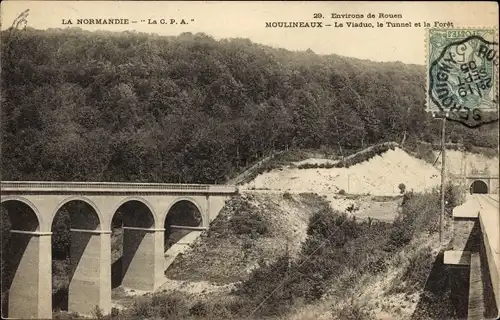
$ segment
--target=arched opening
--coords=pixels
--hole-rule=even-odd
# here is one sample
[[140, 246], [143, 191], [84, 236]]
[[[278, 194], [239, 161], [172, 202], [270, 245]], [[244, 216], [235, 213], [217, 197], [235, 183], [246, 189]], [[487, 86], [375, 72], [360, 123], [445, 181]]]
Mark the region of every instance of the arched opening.
[[[169, 210], [166, 216], [164, 224], [165, 225], [164, 242], [164, 248], [165, 252], [182, 238], [195, 231], [189, 227], [201, 227], [203, 223], [202, 215], [197, 205], [195, 205], [192, 201], [186, 200], [180, 200], [173, 205]], [[187, 227], [189, 228], [181, 228], [183, 227]]]
[[148, 248], [148, 244], [145, 240], [148, 233], [148, 229], [154, 228], [154, 218], [153, 214], [146, 204], [138, 200], [129, 200], [121, 205], [116, 211], [112, 219], [111, 226], [112, 230], [111, 241], [111, 283], [113, 290], [121, 285], [134, 288], [138, 285], [135, 280], [140, 281], [140, 279], [134, 279], [135, 276], [140, 277], [140, 269], [147, 270], [149, 266], [144, 264], [149, 263], [148, 259], [144, 259], [139, 252], [144, 253]]
[[477, 193], [478, 194], [487, 194], [488, 192], [488, 187], [486, 183], [484, 181], [480, 180], [476, 180], [471, 184], [470, 191], [471, 194]]
[[[18, 317], [29, 314], [23, 312], [30, 308], [29, 307], [27, 301], [33, 301], [31, 294], [33, 277], [37, 277], [39, 269], [38, 260], [39, 246], [37, 241], [37, 237], [29, 233], [39, 230], [40, 224], [37, 216], [31, 207], [22, 201], [12, 200], [8, 200], [1, 203], [1, 217], [2, 221], [1, 240], [1, 302], [2, 318], [13, 317]], [[31, 309], [26, 312], [36, 312]]]
[[95, 248], [100, 245], [100, 240], [95, 238], [96, 234], [91, 232], [100, 229], [100, 222], [98, 214], [91, 205], [82, 200], [70, 200], [62, 205], [57, 211], [51, 224], [52, 236], [52, 306], [54, 311], [75, 311], [72, 305], [79, 303], [80, 297], [86, 294], [84, 288], [88, 287], [88, 283], [95, 282], [91, 277], [85, 278], [86, 274], [95, 267], [98, 263], [99, 256], [93, 257]]

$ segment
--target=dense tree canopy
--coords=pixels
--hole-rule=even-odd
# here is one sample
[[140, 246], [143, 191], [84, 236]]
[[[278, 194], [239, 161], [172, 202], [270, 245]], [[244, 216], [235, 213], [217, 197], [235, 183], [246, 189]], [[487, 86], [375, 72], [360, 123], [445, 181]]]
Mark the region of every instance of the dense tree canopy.
[[[59, 180], [177, 182], [211, 183], [224, 181], [241, 166], [252, 162], [273, 150], [289, 148], [315, 148], [356, 149], [384, 141], [401, 141], [405, 134], [407, 141], [432, 141], [439, 137], [439, 123], [425, 114], [425, 70], [423, 66], [374, 62], [331, 55], [317, 55], [310, 51], [294, 52], [255, 44], [246, 39], [226, 39], [217, 41], [207, 35], [186, 33], [176, 37], [168, 37], [139, 33], [86, 32], [79, 29], [53, 29], [45, 31], [29, 29], [12, 33], [2, 32], [2, 110], [1, 124], [3, 180]], [[468, 129], [459, 125], [450, 125], [450, 140], [461, 139], [480, 146], [494, 146], [497, 142], [485, 131]]]

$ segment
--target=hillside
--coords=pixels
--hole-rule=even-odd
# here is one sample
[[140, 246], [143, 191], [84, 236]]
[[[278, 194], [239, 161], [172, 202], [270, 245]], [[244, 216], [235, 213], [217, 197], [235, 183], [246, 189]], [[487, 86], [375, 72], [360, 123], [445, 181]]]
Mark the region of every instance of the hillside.
[[[433, 141], [439, 139], [439, 124], [424, 113], [425, 67], [398, 63], [379, 63], [330, 55], [317, 55], [311, 52], [293, 52], [252, 43], [246, 39], [225, 39], [217, 41], [207, 35], [186, 33], [173, 38], [139, 33], [86, 32], [76, 28], [41, 31], [29, 29], [15, 32], [2, 31], [2, 119], [1, 123], [2, 173], [4, 180], [68, 180], [221, 183], [226, 181], [271, 152], [292, 149], [327, 149], [339, 155], [383, 141], [401, 141], [405, 135], [407, 143], [417, 140]], [[470, 130], [458, 124], [449, 123], [450, 139], [485, 147], [496, 145], [496, 138], [487, 132], [492, 127]]]
[[[169, 279], [187, 281], [210, 281], [216, 284], [226, 284], [245, 279], [251, 270], [265, 261], [276, 257], [275, 252], [283, 252], [288, 244], [291, 255], [295, 256], [300, 245], [306, 238], [307, 223], [312, 214], [325, 204], [337, 211], [353, 215], [362, 220], [368, 217], [383, 221], [393, 221], [398, 214], [401, 203], [399, 183], [405, 183], [408, 189], [417, 192], [429, 191], [440, 184], [439, 171], [430, 164], [414, 157], [399, 148], [395, 147], [358, 164], [345, 168], [327, 168], [300, 169], [300, 165], [311, 164], [324, 165], [338, 160], [311, 158], [293, 163], [258, 175], [254, 180], [240, 186], [241, 196], [232, 199], [212, 224], [208, 233], [204, 233], [191, 245], [192, 249], [180, 255], [168, 269], [166, 274]], [[253, 233], [248, 230], [260, 228], [262, 232]], [[344, 187], [347, 194], [339, 193]], [[367, 149], [354, 155], [366, 153]]]
[[[435, 192], [417, 197], [410, 210], [396, 195], [400, 191], [383, 196], [369, 196], [363, 195], [367, 189], [353, 190], [353, 194], [332, 194], [331, 187], [342, 180], [328, 178], [329, 174], [338, 176], [337, 170], [342, 170], [366, 180], [373, 179], [375, 172], [379, 181], [377, 188], [384, 191], [396, 181], [403, 181], [416, 188], [416, 192], [429, 192], [437, 183], [425, 187], [414, 184], [425, 180], [425, 174], [439, 174], [438, 170], [426, 162], [415, 158], [397, 147], [349, 168], [311, 169], [298, 169], [297, 166], [308, 164], [325, 164], [335, 162], [331, 159], [311, 158], [262, 174], [241, 188], [241, 195], [233, 198], [211, 225], [210, 230], [195, 241], [190, 249], [176, 259], [166, 272], [167, 282], [162, 289], [177, 295], [179, 290], [185, 294], [193, 294], [207, 303], [213, 299], [232, 300], [240, 285], [246, 286], [251, 281], [262, 281], [260, 272], [272, 272], [267, 268], [275, 268], [281, 256], [288, 251], [291, 259], [299, 260], [314, 233], [310, 232], [318, 214], [327, 206], [336, 212], [354, 216], [361, 225], [378, 223], [379, 227], [361, 236], [354, 236], [344, 254], [364, 265], [369, 271], [360, 271], [355, 267], [349, 272], [348, 262], [338, 256], [332, 258], [332, 265], [343, 264], [346, 270], [338, 272], [338, 278], [324, 288], [324, 297], [311, 304], [299, 304], [280, 319], [325, 319], [351, 312], [357, 313], [370, 320], [373, 315], [378, 319], [408, 318], [415, 314], [419, 314], [416, 319], [429, 312], [449, 312], [446, 300], [437, 300], [438, 310], [428, 311], [426, 305], [430, 303], [423, 294], [425, 281], [432, 267], [439, 267], [438, 252], [435, 248], [437, 241], [437, 231], [429, 219], [436, 219], [435, 211], [439, 209], [434, 203], [438, 198]], [[417, 232], [405, 230], [401, 237], [394, 238], [392, 228], [397, 228], [405, 210], [411, 212], [420, 226]], [[393, 254], [380, 252], [392, 251], [383, 247], [388, 238], [404, 242], [402, 250]], [[269, 305], [269, 312], [283, 312], [275, 305]], [[363, 250], [374, 252], [367, 262]], [[335, 234], [335, 226], [329, 226], [325, 232]], [[391, 170], [391, 174], [382, 174], [381, 167]], [[260, 190], [252, 188], [259, 184], [267, 186]], [[416, 222], [403, 222], [402, 228], [410, 228], [406, 225]], [[315, 180], [310, 176], [322, 169]], [[405, 163], [396, 170], [396, 163]], [[353, 273], [360, 277], [352, 280]], [[351, 204], [355, 210], [348, 211]], [[253, 293], [262, 296], [261, 291]], [[362, 195], [355, 195], [357, 190]]]
[[[242, 183], [240, 189], [247, 192], [264, 193], [280, 193], [287, 192], [294, 194], [307, 192], [318, 194], [330, 202], [333, 209], [345, 212], [349, 209], [348, 214], [364, 219], [370, 217], [386, 221], [392, 221], [398, 212], [400, 190], [399, 185], [404, 184], [406, 191], [424, 192], [440, 186], [441, 159], [438, 150], [425, 155], [428, 159], [418, 159], [413, 151], [409, 153], [402, 149], [395, 143], [387, 143], [365, 149], [346, 158], [347, 163], [352, 158], [355, 165], [338, 167], [340, 159], [307, 158], [307, 152], [297, 153], [286, 156], [279, 155], [259, 168], [251, 168], [243, 176], [248, 179], [241, 179]], [[446, 166], [447, 178], [450, 183], [461, 185], [464, 170], [469, 176], [485, 174], [498, 176], [499, 168], [499, 158], [485, 154], [496, 151], [492, 149], [481, 153], [464, 152], [455, 150], [447, 150], [446, 155], [447, 162]], [[379, 148], [378, 154], [367, 155], [372, 148]], [[306, 159], [292, 162], [293, 157]], [[391, 147], [379, 149], [383, 145]]]
[[[301, 319], [420, 319], [463, 318], [464, 297], [450, 297], [451, 272], [442, 265], [442, 253], [438, 253], [438, 211], [439, 195], [436, 191], [425, 194], [408, 194], [394, 223], [355, 220], [331, 209], [322, 197], [310, 194], [295, 195], [277, 192], [268, 194], [249, 192], [233, 197], [221, 213], [213, 222], [209, 231], [202, 234], [189, 250], [179, 257], [165, 273], [169, 280], [157, 293], [123, 299], [126, 307], [113, 313], [122, 318], [173, 318], [199, 320], [204, 319]], [[447, 220], [445, 239], [450, 239], [450, 225]]]
[[314, 164], [326, 163], [324, 160], [312, 159], [301, 161], [291, 166], [270, 171], [257, 176], [254, 180], [242, 186], [242, 190], [263, 189], [278, 190], [294, 192], [313, 192], [325, 195], [330, 199], [342, 189], [349, 194], [362, 194], [394, 196], [400, 193], [398, 186], [402, 182], [408, 190], [419, 192], [431, 189], [440, 184], [440, 171], [425, 161], [413, 157], [401, 149], [396, 147], [395, 151], [391, 149], [382, 154], [348, 168], [307, 168], [301, 169], [296, 165], [305, 163]]
[[198, 238], [192, 245], [192, 249], [178, 257], [166, 272], [167, 278], [177, 280], [202, 281], [209, 281], [216, 284], [228, 284], [246, 279], [252, 270], [267, 262], [276, 260], [276, 252], [284, 252], [288, 248], [292, 256], [297, 256], [301, 244], [306, 238], [307, 225], [312, 213], [322, 205], [317, 196], [310, 194], [291, 195], [277, 194], [258, 194], [246, 193], [230, 200], [211, 226], [209, 231]]

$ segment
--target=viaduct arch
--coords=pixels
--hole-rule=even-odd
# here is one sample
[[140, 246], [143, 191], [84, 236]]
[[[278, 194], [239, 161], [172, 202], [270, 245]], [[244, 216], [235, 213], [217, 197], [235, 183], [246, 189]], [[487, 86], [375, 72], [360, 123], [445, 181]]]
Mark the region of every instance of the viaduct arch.
[[[194, 204], [201, 215], [201, 225], [197, 229], [207, 229], [211, 221], [215, 218], [227, 199], [238, 191], [235, 186], [207, 185], [89, 182], [18, 182], [1, 181], [1, 202], [3, 207], [14, 201], [30, 209], [32, 218], [24, 221], [16, 218], [18, 214], [14, 213], [10, 236], [22, 250], [10, 282], [6, 316], [10, 318], [52, 318], [52, 255], [51, 251], [52, 223], [56, 214], [63, 208], [74, 202], [86, 203], [97, 216], [93, 224], [85, 220], [90, 217], [75, 213], [71, 225], [71, 276], [68, 293], [68, 311], [89, 315], [96, 305], [105, 313], [111, 313], [111, 234], [113, 217], [119, 210], [123, 210], [123, 264], [122, 285], [131, 289], [153, 291], [164, 283], [164, 223], [171, 208], [183, 200]], [[26, 221], [37, 221], [27, 225]], [[180, 229], [184, 226], [172, 226]]]

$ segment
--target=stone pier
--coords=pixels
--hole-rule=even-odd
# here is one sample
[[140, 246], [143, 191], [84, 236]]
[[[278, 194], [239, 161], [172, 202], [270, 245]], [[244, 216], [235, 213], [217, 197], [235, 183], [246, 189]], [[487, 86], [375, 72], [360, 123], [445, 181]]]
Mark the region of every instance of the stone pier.
[[70, 281], [68, 295], [68, 311], [90, 316], [97, 305], [104, 314], [108, 314], [111, 310], [111, 239], [110, 241], [111, 231], [71, 229], [71, 266]]
[[18, 252], [13, 252], [12, 262], [17, 265], [15, 272], [12, 276], [9, 292], [8, 313], [9, 318], [29, 319], [36, 318], [52, 318], [52, 277], [51, 244], [51, 232], [11, 230], [11, 247], [18, 248]]
[[164, 229], [160, 229], [133, 227], [123, 227], [124, 231], [123, 240], [123, 278], [122, 283], [123, 287], [131, 289], [147, 291], [154, 290], [162, 284], [164, 277], [164, 260], [163, 256], [164, 234]]

